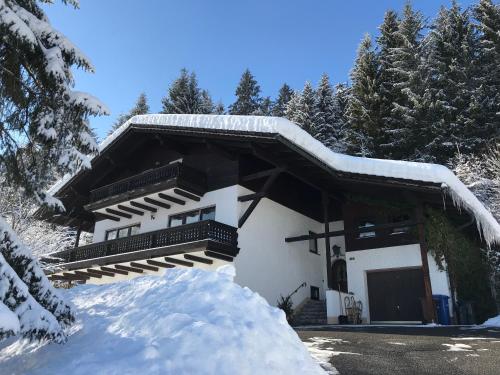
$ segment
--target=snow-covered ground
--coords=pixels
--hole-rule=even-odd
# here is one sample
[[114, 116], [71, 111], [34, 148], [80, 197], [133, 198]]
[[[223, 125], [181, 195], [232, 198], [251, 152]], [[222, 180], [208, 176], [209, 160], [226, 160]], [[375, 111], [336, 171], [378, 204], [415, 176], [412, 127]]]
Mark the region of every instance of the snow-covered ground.
[[500, 328], [500, 315], [497, 316], [492, 318], [491, 318], [486, 321], [481, 325], [484, 327], [496, 327]]
[[164, 276], [147, 276], [104, 286], [79, 286], [66, 292], [75, 306], [78, 321], [72, 328], [68, 341], [65, 345], [36, 343], [21, 340], [0, 344], [0, 369], [2, 374], [28, 374], [32, 375], [59, 374], [149, 374], [324, 374], [323, 370], [312, 357], [293, 329], [287, 324], [284, 312], [268, 305], [262, 297], [248, 289], [239, 286], [233, 282], [234, 268], [226, 265], [217, 272], [211, 272], [198, 269], [169, 269]]

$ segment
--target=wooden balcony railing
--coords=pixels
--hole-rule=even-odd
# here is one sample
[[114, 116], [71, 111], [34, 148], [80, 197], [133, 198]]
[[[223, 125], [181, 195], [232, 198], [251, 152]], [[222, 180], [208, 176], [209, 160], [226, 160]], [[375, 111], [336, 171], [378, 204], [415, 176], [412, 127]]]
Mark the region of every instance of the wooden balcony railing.
[[204, 173], [196, 170], [181, 163], [173, 163], [138, 174], [130, 177], [96, 189], [91, 191], [90, 196], [90, 202], [93, 203], [111, 197], [132, 191], [163, 182], [176, 178], [182, 179], [193, 184], [204, 188], [206, 185], [206, 177]]
[[232, 247], [237, 248], [237, 228], [211, 220], [206, 220], [198, 222], [165, 229], [140, 234], [118, 239], [105, 241], [50, 254], [51, 259], [58, 258], [63, 263], [74, 262], [109, 256], [162, 247], [204, 240], [211, 240]]

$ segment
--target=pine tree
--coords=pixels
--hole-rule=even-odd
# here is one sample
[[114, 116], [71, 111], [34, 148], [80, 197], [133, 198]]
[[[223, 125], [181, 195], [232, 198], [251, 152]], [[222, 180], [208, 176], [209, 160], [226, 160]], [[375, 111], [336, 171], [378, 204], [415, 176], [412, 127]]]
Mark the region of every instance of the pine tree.
[[466, 146], [464, 139], [473, 119], [470, 115], [471, 98], [473, 98], [476, 72], [474, 64], [477, 48], [476, 44], [477, 40], [470, 20], [468, 11], [462, 11], [455, 1], [449, 9], [442, 7], [437, 18], [431, 27], [431, 31], [425, 39], [424, 46], [425, 75], [423, 81], [425, 89], [422, 102], [424, 132], [423, 137], [425, 143], [422, 158], [445, 164], [454, 154], [457, 147], [464, 153], [472, 152]]
[[252, 115], [258, 113], [261, 104], [260, 91], [260, 87], [248, 68], [243, 74], [235, 93], [236, 95], [236, 100], [229, 108], [229, 114], [234, 115]]
[[315, 92], [310, 82], [306, 82], [302, 92], [294, 94], [287, 107], [286, 115], [289, 120], [295, 123], [310, 134], [315, 136], [317, 132], [316, 121], [316, 101]]
[[348, 143], [349, 127], [347, 117], [347, 107], [349, 100], [350, 90], [347, 84], [340, 83], [336, 85], [334, 92], [333, 119], [333, 126], [335, 137], [335, 144], [331, 145], [332, 150], [341, 153], [346, 153], [349, 148]]
[[148, 114], [150, 110], [145, 93], [141, 93], [138, 98], [133, 108], [126, 114], [120, 114], [117, 119], [108, 133], [108, 135], [112, 133], [117, 129], [124, 123], [132, 117], [136, 115]]
[[214, 114], [222, 115], [225, 114], [225, 109], [224, 105], [220, 100], [215, 107], [214, 110]]
[[293, 91], [286, 83], [280, 88], [279, 92], [278, 97], [273, 106], [273, 110], [272, 115], [278, 117], [285, 117], [285, 113], [287, 106], [288, 103], [292, 97], [293, 93]]
[[214, 108], [213, 103], [208, 91], [199, 88], [195, 72], [190, 73], [185, 69], [181, 69], [180, 76], [173, 82], [168, 91], [168, 95], [162, 99], [162, 113], [179, 114], [205, 114], [214, 112]]
[[[107, 114], [107, 108], [91, 95], [73, 91], [73, 75], [70, 68], [76, 66], [92, 72], [93, 68], [84, 55], [58, 31], [53, 29], [42, 9], [35, 0], [10, 1], [0, 3], [0, 114], [0, 166], [6, 177], [6, 184], [18, 188], [39, 203], [60, 207], [61, 203], [44, 191], [54, 172], [59, 174], [74, 173], [78, 168], [91, 166], [87, 154], [97, 151], [97, 146], [88, 122], [88, 116]], [[14, 330], [5, 328], [0, 320], [0, 339], [18, 333], [31, 339], [50, 339], [60, 342], [65, 340], [64, 328], [75, 320], [70, 307], [52, 286], [28, 248], [22, 245], [8, 224], [0, 217], [0, 310], [9, 311], [18, 318], [19, 326]]]
[[299, 118], [299, 109], [301, 98], [301, 93], [298, 91], [294, 91], [291, 96], [291, 97], [286, 106], [285, 113], [285, 117], [292, 122], [298, 124]]
[[380, 135], [381, 123], [379, 108], [380, 107], [377, 83], [377, 71], [378, 73], [377, 59], [372, 47], [371, 37], [367, 34], [362, 41], [358, 49], [358, 53], [354, 67], [351, 73], [352, 86], [350, 90], [349, 103], [346, 111], [349, 124], [349, 152], [355, 154], [366, 156], [374, 156], [378, 155], [377, 141]]
[[268, 96], [264, 98], [263, 98], [261, 102], [260, 107], [257, 113], [256, 114], [264, 116], [272, 116], [273, 108], [273, 103], [270, 97]]
[[316, 93], [315, 123], [316, 125], [315, 137], [328, 147], [332, 148], [339, 142], [339, 135], [335, 126], [336, 116], [335, 100], [333, 90], [326, 72], [321, 78]]

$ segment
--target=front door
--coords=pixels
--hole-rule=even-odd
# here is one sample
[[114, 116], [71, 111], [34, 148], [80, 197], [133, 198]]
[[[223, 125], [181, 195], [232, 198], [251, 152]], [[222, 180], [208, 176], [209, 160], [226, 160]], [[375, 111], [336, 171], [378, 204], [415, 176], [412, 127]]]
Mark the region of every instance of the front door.
[[423, 319], [421, 300], [424, 295], [423, 273], [421, 268], [414, 268], [412, 269], [402, 269], [386, 271], [375, 271], [367, 273], [367, 277], [369, 304], [370, 318], [371, 322], [421, 322]]

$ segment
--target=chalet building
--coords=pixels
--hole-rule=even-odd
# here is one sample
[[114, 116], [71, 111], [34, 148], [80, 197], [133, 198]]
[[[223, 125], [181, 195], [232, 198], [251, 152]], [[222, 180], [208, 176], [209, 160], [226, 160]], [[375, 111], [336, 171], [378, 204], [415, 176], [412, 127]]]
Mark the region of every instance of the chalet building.
[[[362, 306], [363, 322], [411, 322], [434, 321], [434, 314], [430, 303], [433, 294], [451, 295], [447, 272], [440, 271], [424, 240], [424, 207], [428, 205], [443, 209], [460, 224], [475, 219], [484, 242], [497, 242], [500, 237], [500, 226], [465, 186], [445, 166], [352, 157], [332, 152], [293, 123], [281, 118], [242, 116], [183, 115], [145, 115], [132, 118], [102, 143], [99, 154], [92, 159], [92, 169], [83, 170], [57, 183], [50, 191], [64, 203], [67, 211], [46, 218], [53, 222], [93, 232], [93, 243], [51, 254], [45, 269], [51, 280], [98, 284], [166, 271], [174, 267], [196, 267], [212, 270], [231, 262], [236, 268], [236, 282], [257, 292], [272, 305], [302, 285], [292, 297], [295, 308], [312, 299], [327, 301], [328, 322], [334, 323], [343, 310], [345, 293], [351, 293]], [[397, 209], [385, 210], [383, 202], [388, 202]]]

